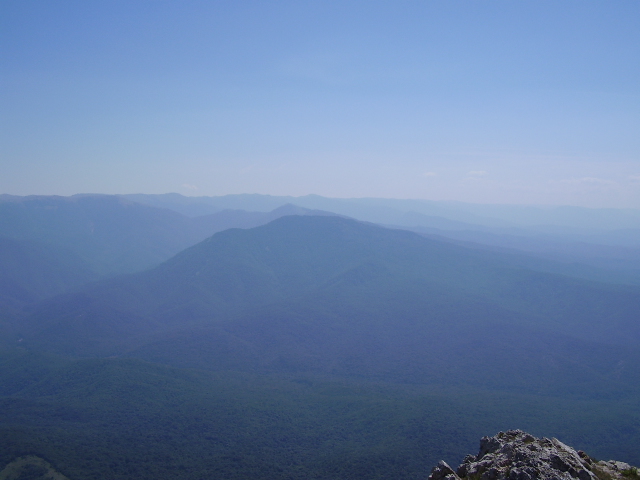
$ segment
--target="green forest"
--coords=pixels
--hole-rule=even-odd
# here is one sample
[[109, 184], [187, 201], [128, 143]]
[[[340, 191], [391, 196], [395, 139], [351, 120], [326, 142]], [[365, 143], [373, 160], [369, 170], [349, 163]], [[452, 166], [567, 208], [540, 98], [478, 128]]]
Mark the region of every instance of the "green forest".
[[68, 478], [96, 479], [209, 478], [424, 478], [440, 458], [456, 463], [467, 453], [476, 451], [479, 437], [516, 426], [535, 433], [555, 436], [602, 459], [612, 456], [639, 463], [637, 444], [640, 413], [637, 402], [528, 395], [440, 385], [394, 385], [364, 380], [331, 379], [309, 376], [258, 375], [238, 372], [211, 372], [171, 368], [134, 360], [109, 359], [73, 360], [45, 357], [24, 352], [2, 356], [2, 385], [10, 385], [14, 392], [3, 391], [0, 413], [0, 460], [5, 464], [22, 455], [36, 454], [46, 459]]

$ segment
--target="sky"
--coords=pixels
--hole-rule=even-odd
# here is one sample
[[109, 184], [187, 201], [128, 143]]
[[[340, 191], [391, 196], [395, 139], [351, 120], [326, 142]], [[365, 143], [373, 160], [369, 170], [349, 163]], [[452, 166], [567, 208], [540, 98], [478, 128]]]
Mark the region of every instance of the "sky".
[[186, 195], [218, 195], [246, 193], [430, 199], [486, 203], [545, 204], [640, 208], [640, 1], [457, 1], [303, 1], [59, 1], [3, 0], [0, 4], [0, 194], [141, 193], [177, 192]]

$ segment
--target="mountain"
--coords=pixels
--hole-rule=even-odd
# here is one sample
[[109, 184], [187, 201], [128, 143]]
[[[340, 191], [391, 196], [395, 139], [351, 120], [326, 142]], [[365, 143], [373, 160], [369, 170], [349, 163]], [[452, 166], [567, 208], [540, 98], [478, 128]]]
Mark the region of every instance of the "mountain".
[[80, 356], [131, 356], [176, 366], [270, 372], [309, 372], [421, 383], [439, 382], [538, 392], [584, 393], [593, 396], [635, 392], [640, 371], [639, 342], [640, 288], [602, 284], [521, 268], [505, 257], [426, 238], [406, 231], [388, 229], [334, 216], [287, 216], [250, 230], [231, 229], [217, 234], [151, 270], [94, 284], [74, 293], [43, 302], [33, 313], [23, 319], [17, 333], [27, 347]]
[[20, 241], [27, 240], [49, 245], [53, 249], [65, 249], [85, 262], [97, 275], [104, 276], [135, 272], [158, 265], [182, 250], [199, 242], [219, 231], [232, 227], [249, 228], [264, 224], [282, 215], [299, 214], [324, 214], [297, 207], [285, 205], [272, 212], [248, 212], [240, 210], [225, 210], [209, 215], [193, 218], [165, 209], [140, 204], [119, 196], [101, 195], [76, 195], [71, 197], [43, 196], [21, 197], [2, 195], [0, 199], [0, 235]]
[[286, 204], [293, 204], [310, 209], [319, 209], [395, 228], [400, 228], [459, 241], [494, 247], [519, 250], [532, 257], [570, 265], [566, 273], [600, 281], [640, 285], [640, 211], [631, 209], [593, 209], [577, 207], [523, 206], [513, 205], [482, 205], [435, 201], [364, 198], [338, 199], [311, 195], [300, 197], [280, 197], [265, 195], [229, 195], [217, 197], [184, 197], [178, 194], [150, 195], [137, 194], [124, 197], [147, 205], [159, 206], [190, 215], [217, 212], [223, 209], [242, 209], [256, 211], [267, 211]]
[[225, 209], [212, 214], [200, 216], [192, 219], [193, 223], [201, 226], [203, 230], [208, 229], [214, 233], [232, 228], [252, 228], [263, 225], [283, 216], [295, 215], [302, 216], [337, 216], [333, 213], [320, 210], [313, 210], [304, 208], [290, 204], [286, 204], [267, 212]]
[[[595, 455], [638, 464], [640, 372], [639, 287], [598, 283], [537, 270], [526, 266], [521, 257], [434, 238], [289, 206], [270, 214], [217, 212], [220, 226], [225, 215], [246, 227], [271, 215], [278, 218], [255, 228], [231, 228], [217, 233], [151, 269], [68, 288], [65, 293], [26, 305], [12, 316], [0, 347], [0, 472], [26, 476], [48, 469], [72, 479], [237, 478], [245, 479], [423, 478], [439, 458], [462, 458], [482, 432], [505, 430], [518, 426], [540, 435], [555, 436]], [[51, 277], [54, 286], [62, 282], [68, 255]], [[10, 239], [8, 243], [24, 249], [23, 240]], [[25, 279], [38, 277], [25, 270]]]

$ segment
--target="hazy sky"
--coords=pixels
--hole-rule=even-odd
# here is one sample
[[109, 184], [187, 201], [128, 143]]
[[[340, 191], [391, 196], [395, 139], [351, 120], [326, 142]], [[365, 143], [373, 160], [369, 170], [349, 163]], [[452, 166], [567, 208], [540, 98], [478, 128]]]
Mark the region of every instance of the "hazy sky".
[[230, 193], [309, 194], [344, 197], [368, 196], [506, 203], [547, 203], [640, 208], [640, 2], [634, 1], [300, 1], [57, 1], [3, 0], [0, 4], [0, 193], [20, 194], [127, 193], [161, 193], [173, 191], [189, 195], [220, 195]]

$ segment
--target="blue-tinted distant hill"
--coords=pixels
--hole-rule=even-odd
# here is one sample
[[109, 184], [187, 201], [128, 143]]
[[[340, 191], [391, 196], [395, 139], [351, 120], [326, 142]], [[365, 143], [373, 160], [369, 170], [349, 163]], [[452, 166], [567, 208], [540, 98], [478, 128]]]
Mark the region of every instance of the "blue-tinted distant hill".
[[140, 204], [122, 197], [105, 195], [76, 195], [71, 197], [45, 196], [20, 197], [0, 195], [0, 235], [18, 240], [34, 241], [64, 249], [79, 257], [98, 275], [112, 275], [139, 271], [159, 264], [182, 250], [199, 242], [219, 231], [229, 228], [248, 228], [263, 224], [285, 214], [322, 214], [297, 207], [285, 205], [273, 212], [249, 212], [241, 210], [224, 210], [208, 215], [192, 218], [167, 209]]
[[618, 283], [640, 284], [640, 209], [600, 209], [565, 206], [533, 206], [468, 204], [460, 202], [437, 202], [433, 201], [369, 198], [329, 198], [316, 195], [293, 197], [247, 194], [212, 197], [187, 197], [177, 194], [151, 195], [136, 194], [124, 197], [149, 205], [159, 206], [189, 215], [217, 212], [223, 209], [242, 209], [256, 211], [268, 211], [285, 204], [294, 204], [305, 208], [326, 210], [361, 220], [460, 241], [523, 252], [530, 256], [565, 264], [564, 272], [585, 278]]
[[31, 304], [68, 291], [100, 278], [143, 270], [157, 265], [184, 249], [201, 241], [216, 232], [230, 228], [251, 228], [287, 214], [325, 214], [289, 205], [285, 205], [271, 212], [248, 212], [241, 210], [223, 210], [214, 214], [193, 218], [168, 210], [139, 204], [114, 196], [91, 196], [57, 197], [53, 196], [17, 197], [2, 195], [0, 199], [0, 343], [13, 339], [7, 326]]
[[128, 355], [180, 366], [272, 372], [307, 372], [411, 382], [438, 382], [530, 391], [556, 391], [590, 394], [619, 394], [639, 383], [640, 288], [597, 283], [531, 270], [514, 264], [510, 257], [426, 238], [408, 231], [392, 230], [339, 217], [287, 216], [251, 230], [226, 230], [185, 251], [152, 270], [106, 281], [44, 303], [22, 322], [19, 333], [27, 347], [82, 356]]
[[193, 216], [213, 213], [225, 209], [239, 209], [251, 211], [270, 211], [286, 204], [294, 204], [305, 208], [329, 211], [374, 223], [430, 227], [452, 230], [498, 228], [503, 229], [503, 233], [523, 228], [533, 228], [540, 231], [563, 233], [577, 233], [584, 231], [640, 230], [640, 209], [591, 208], [571, 206], [546, 206], [475, 204], [459, 202], [378, 198], [331, 198], [318, 195], [309, 195], [297, 197], [250, 194], [240, 194], [211, 197], [187, 197], [174, 193], [160, 195], [132, 194], [122, 196], [136, 202], [169, 209]]

